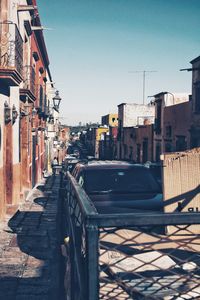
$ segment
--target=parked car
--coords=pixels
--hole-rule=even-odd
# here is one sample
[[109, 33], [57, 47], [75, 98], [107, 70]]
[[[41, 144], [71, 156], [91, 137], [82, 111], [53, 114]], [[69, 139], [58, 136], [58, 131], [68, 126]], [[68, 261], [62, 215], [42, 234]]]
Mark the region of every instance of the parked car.
[[80, 185], [82, 186], [95, 205], [99, 213], [128, 212], [133, 212], [156, 211], [163, 211], [163, 202], [161, 188], [157, 181], [155, 179], [150, 170], [142, 165], [119, 161], [89, 161], [86, 163], [77, 163], [72, 173], [72, 174]]
[[79, 159], [75, 156], [73, 154], [71, 155], [66, 155], [64, 160], [63, 163], [63, 169], [65, 176], [66, 174], [67, 171], [72, 172], [75, 166], [80, 160], [81, 159]]
[[152, 162], [148, 161], [143, 165], [148, 168], [149, 168], [152, 173], [160, 185], [162, 185], [162, 164], [158, 162], [156, 163], [157, 162]]

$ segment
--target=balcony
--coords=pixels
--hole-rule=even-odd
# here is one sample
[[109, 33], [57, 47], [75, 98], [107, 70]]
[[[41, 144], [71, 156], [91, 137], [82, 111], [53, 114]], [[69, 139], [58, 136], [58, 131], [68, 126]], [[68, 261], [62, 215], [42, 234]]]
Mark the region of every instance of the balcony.
[[35, 71], [33, 67], [29, 65], [25, 65], [23, 69], [23, 83], [24, 81], [23, 87], [24, 88], [20, 89], [20, 96], [23, 100], [23, 97], [27, 97], [31, 100], [29, 101], [35, 101], [36, 99], [36, 92], [35, 75]]
[[23, 79], [23, 41], [19, 31], [16, 24], [11, 23], [0, 23], [0, 81], [5, 83], [6, 85], [15, 86], [19, 85]]

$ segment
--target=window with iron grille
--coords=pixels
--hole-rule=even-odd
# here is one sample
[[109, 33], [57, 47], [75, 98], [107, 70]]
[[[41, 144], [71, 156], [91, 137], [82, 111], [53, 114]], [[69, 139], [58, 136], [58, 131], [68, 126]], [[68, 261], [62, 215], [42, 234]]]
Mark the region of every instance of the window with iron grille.
[[44, 98], [44, 110], [46, 114], [48, 109], [47, 104], [47, 95], [45, 93]]
[[40, 84], [39, 97], [39, 106], [42, 110], [43, 104], [43, 88]]

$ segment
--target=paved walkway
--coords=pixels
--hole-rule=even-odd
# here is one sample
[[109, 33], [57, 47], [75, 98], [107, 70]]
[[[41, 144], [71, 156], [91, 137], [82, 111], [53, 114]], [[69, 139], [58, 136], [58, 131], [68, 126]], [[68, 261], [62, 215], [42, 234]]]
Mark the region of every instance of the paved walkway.
[[38, 185], [29, 195], [26, 201], [12, 217], [3, 222], [0, 222], [0, 300], [63, 300], [62, 289], [62, 266], [60, 250], [60, 243], [59, 200], [58, 196], [59, 192], [60, 176], [49, 177], [46, 184]]

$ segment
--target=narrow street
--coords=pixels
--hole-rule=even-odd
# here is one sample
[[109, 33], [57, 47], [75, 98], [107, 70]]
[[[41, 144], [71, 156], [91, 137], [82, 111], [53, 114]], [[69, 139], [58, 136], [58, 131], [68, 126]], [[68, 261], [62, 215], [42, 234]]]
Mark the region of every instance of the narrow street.
[[48, 178], [46, 183], [38, 184], [29, 194], [25, 202], [20, 207], [14, 215], [7, 215], [5, 221], [0, 223], [0, 299], [13, 300], [36, 300], [63, 299], [62, 280], [62, 266], [60, 248], [59, 197], [60, 176], [58, 176]]
[[200, 0], [143, 1], [101, 0], [56, 1], [28, 0], [0, 0], [0, 300], [171, 300], [200, 299], [200, 73], [200, 53], [199, 26]]

